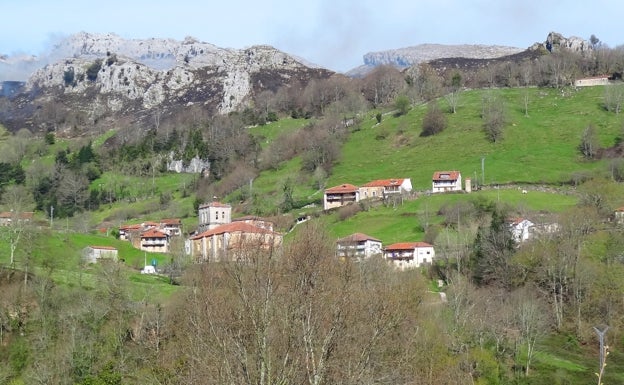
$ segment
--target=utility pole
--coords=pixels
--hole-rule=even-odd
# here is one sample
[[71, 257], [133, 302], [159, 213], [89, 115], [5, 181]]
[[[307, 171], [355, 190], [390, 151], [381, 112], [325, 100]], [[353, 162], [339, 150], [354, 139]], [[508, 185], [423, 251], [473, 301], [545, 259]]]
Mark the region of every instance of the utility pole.
[[608, 354], [608, 346], [605, 346], [604, 341], [604, 337], [609, 327], [607, 326], [602, 330], [598, 329], [597, 327], [593, 327], [594, 331], [595, 331], [599, 338], [599, 344], [600, 348], [599, 359], [600, 364], [598, 376], [598, 384], [601, 385], [602, 383], [602, 377], [604, 373], [604, 369], [606, 365], [606, 357]]
[[485, 157], [482, 157], [481, 159], [482, 177], [482, 185], [485, 185]]
[[53, 226], [53, 217], [54, 207], [52, 206], [50, 206], [50, 226], [51, 230]]

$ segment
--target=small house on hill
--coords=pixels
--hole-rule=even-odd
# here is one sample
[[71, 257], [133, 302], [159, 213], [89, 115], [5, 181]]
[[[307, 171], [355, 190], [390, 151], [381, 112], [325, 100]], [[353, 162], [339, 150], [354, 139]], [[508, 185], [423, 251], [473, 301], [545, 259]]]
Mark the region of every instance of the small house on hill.
[[609, 83], [609, 75], [598, 75], [600, 76], [589, 77], [578, 79], [576, 79], [574, 83], [575, 87], [584, 87], [591, 86], [608, 85]]
[[327, 210], [347, 205], [352, 203], [359, 202], [360, 199], [359, 188], [351, 184], [341, 184], [341, 185], [332, 187], [325, 190], [324, 195], [324, 210]]
[[533, 228], [535, 225], [534, 223], [524, 218], [512, 218], [508, 220], [509, 227], [513, 238], [515, 242], [520, 243], [526, 241], [531, 237]]
[[410, 268], [415, 268], [427, 263], [431, 263], [435, 257], [435, 251], [432, 245], [425, 242], [403, 242], [401, 243], [395, 243], [384, 248], [384, 258], [394, 264], [398, 268], [402, 270]]
[[382, 243], [380, 240], [362, 233], [355, 233], [348, 236], [341, 238], [336, 241], [336, 252], [338, 257], [354, 257], [360, 259], [368, 258], [374, 255], [382, 255]]
[[164, 232], [155, 229], [151, 229], [144, 232], [140, 234], [140, 250], [151, 252], [160, 253], [165, 253], [169, 251], [169, 235]]
[[165, 219], [160, 220], [158, 228], [170, 236], [180, 236], [182, 233], [182, 223], [180, 219], [176, 218], [169, 218]]
[[82, 251], [82, 256], [84, 261], [88, 263], [97, 263], [98, 260], [104, 259], [108, 260], [117, 261], [118, 259], [118, 251], [116, 248], [107, 246], [86, 246]]
[[15, 223], [28, 223], [32, 221], [34, 214], [33, 212], [18, 212], [11, 211], [7, 212], [0, 212], [0, 226], [9, 226]]
[[460, 171], [437, 171], [433, 173], [432, 182], [432, 193], [448, 192], [457, 191], [462, 191], [462, 179]]
[[407, 178], [398, 178], [394, 179], [389, 179], [375, 180], [365, 184], [359, 188], [360, 199], [379, 198], [386, 198], [389, 196], [396, 194], [406, 194], [412, 192], [412, 186], [411, 179]]

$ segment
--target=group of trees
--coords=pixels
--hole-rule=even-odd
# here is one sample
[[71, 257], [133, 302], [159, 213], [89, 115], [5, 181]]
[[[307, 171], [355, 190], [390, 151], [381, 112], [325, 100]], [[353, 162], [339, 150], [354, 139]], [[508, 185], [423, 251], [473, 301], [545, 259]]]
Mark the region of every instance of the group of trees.
[[[248, 383], [253, 384], [286, 383], [334, 384], [389, 383], [458, 384], [539, 383], [591, 381], [592, 375], [534, 370], [535, 352], [545, 348], [545, 339], [565, 334], [571, 349], [595, 341], [592, 325], [609, 325], [609, 341], [618, 340], [623, 325], [622, 304], [622, 228], [605, 220], [620, 196], [621, 186], [606, 180], [596, 180], [580, 187], [580, 204], [552, 218], [558, 227], [520, 245], [512, 237], [506, 221], [518, 208], [477, 198], [443, 207], [446, 219], [436, 241], [437, 263], [430, 268], [400, 272], [376, 258], [361, 262], [335, 258], [332, 239], [316, 224], [303, 225], [281, 249], [257, 250], [253, 244], [241, 245], [239, 261], [193, 265], [185, 270], [181, 287], [169, 300], [136, 299], [121, 264], [100, 264], [95, 268], [96, 286], [89, 280], [78, 286], [56, 285], [50, 281], [56, 262], [50, 259], [48, 273], [36, 274], [24, 285], [21, 273], [3, 271], [0, 320], [1, 379], [21, 378], [25, 383], [102, 384]], [[429, 281], [444, 280], [445, 302], [435, 293], [428, 293]], [[611, 379], [608, 366], [604, 376]]]

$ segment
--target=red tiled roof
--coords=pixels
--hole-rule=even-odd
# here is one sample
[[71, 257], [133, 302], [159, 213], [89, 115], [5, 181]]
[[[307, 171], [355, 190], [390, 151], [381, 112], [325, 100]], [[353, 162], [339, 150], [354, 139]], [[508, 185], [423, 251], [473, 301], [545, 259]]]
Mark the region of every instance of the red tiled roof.
[[190, 238], [193, 240], [195, 240], [216, 235], [227, 233], [232, 233], [239, 232], [246, 233], [269, 234], [279, 234], [269, 230], [258, 227], [245, 222], [238, 221], [216, 227], [216, 228], [205, 231]]
[[400, 178], [401, 179], [389, 179], [375, 180], [365, 184], [361, 187], [382, 187], [395, 186], [399, 186], [403, 183], [404, 179]]
[[360, 242], [370, 240], [374, 241], [381, 242], [380, 240], [372, 237], [368, 235], [361, 233], [355, 233], [350, 235], [343, 238], [339, 238], [337, 242], [341, 243], [356, 242]]
[[[24, 220], [33, 218], [34, 212], [23, 212], [18, 214], [18, 218]], [[0, 218], [7, 218], [9, 219], [14, 217], [15, 213], [13, 212], [4, 212], [0, 213]]]
[[354, 185], [350, 184], [340, 184], [342, 185], [332, 187], [325, 190], [325, 193], [348, 193], [357, 192], [359, 188]]
[[142, 228], [143, 227], [139, 224], [134, 224], [130, 225], [124, 225], [120, 226], [119, 230], [138, 230]]
[[176, 225], [180, 225], [181, 224], [181, 220], [176, 218], [169, 218], [167, 219], [161, 219], [160, 222], [162, 224]]
[[93, 249], [110, 250], [118, 250], [114, 247], [106, 246], [95, 246], [91, 245], [93, 246], [87, 246]]
[[521, 222], [525, 220], [524, 218], [520, 217], [516, 218], [511, 218], [507, 219], [507, 222], [513, 225], [517, 225], [521, 223]]
[[397, 243], [390, 245], [385, 248], [385, 250], [412, 250], [416, 248], [432, 247], [432, 245], [425, 242], [404, 242], [400, 243]]
[[616, 208], [615, 211], [620, 212], [624, 212], [624, 206], [622, 207]]
[[167, 238], [167, 234], [164, 233], [160, 231], [153, 229], [151, 229], [141, 234], [141, 238]]
[[435, 171], [432, 178], [434, 181], [445, 180], [458, 180], [460, 173], [459, 171]]

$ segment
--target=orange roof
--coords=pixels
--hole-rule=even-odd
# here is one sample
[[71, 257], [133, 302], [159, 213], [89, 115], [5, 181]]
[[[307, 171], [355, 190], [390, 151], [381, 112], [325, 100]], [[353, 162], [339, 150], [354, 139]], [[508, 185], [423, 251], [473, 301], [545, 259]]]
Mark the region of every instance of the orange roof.
[[151, 229], [141, 234], [141, 238], [167, 238], [167, 234], [164, 233], [160, 231], [153, 229]]
[[124, 225], [120, 226], [119, 230], [137, 230], [142, 228], [143, 227], [139, 224], [133, 224], [129, 225]]
[[357, 192], [359, 188], [354, 185], [350, 184], [340, 184], [342, 185], [332, 187], [328, 189], [325, 190], [325, 193], [348, 193]]
[[401, 179], [389, 179], [375, 180], [363, 185], [362, 187], [386, 187], [399, 186], [403, 183], [404, 179], [400, 178]]
[[170, 218], [168, 219], [161, 219], [160, 222], [162, 224], [176, 225], [180, 225], [181, 224], [181, 220], [176, 218]]
[[624, 206], [622, 207], [616, 208], [615, 211], [620, 212], [624, 212]]
[[436, 181], [443, 180], [458, 180], [460, 173], [459, 171], [438, 171], [434, 172], [432, 180]]
[[93, 249], [110, 250], [118, 250], [114, 247], [106, 246], [96, 246], [90, 245], [92, 246], [87, 246]]
[[365, 234], [361, 233], [355, 233], [350, 235], [343, 238], [339, 238], [337, 242], [341, 243], [356, 242], [360, 242], [370, 240], [374, 241], [381, 242], [380, 240]]
[[190, 238], [193, 240], [195, 240], [216, 235], [227, 233], [231, 233], [238, 232], [247, 233], [270, 234], [279, 234], [272, 231], [259, 227], [250, 224], [245, 222], [238, 221], [227, 224], [222, 225], [217, 227], [203, 232]]
[[432, 245], [425, 242], [404, 242], [400, 243], [397, 243], [390, 245], [385, 248], [385, 250], [412, 250], [416, 248], [432, 247]]
[[[23, 212], [18, 214], [18, 218], [24, 220], [33, 218], [34, 212]], [[0, 213], [0, 218], [13, 218], [15, 214], [14, 212], [4, 212]]]
[[507, 221], [508, 222], [513, 225], [517, 225], [521, 223], [521, 222], [525, 220], [525, 218], [519, 217], [515, 218], [508, 218]]

